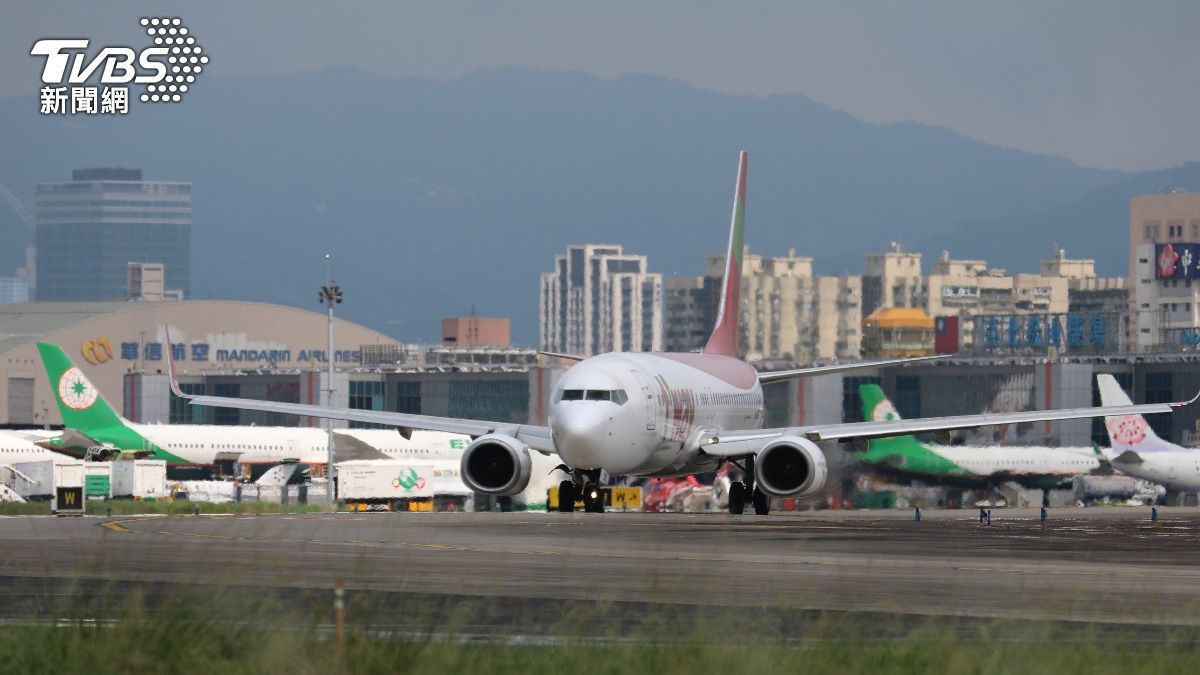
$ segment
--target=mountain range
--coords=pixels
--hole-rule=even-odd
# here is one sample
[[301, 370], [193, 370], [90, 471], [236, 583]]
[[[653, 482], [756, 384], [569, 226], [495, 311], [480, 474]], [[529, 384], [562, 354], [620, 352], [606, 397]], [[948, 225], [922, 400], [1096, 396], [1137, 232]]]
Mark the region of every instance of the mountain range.
[[[146, 180], [192, 181], [194, 205], [192, 298], [256, 299], [318, 310], [317, 290], [324, 280], [324, 253], [332, 253], [334, 275], [347, 294], [339, 314], [406, 341], [437, 340], [441, 317], [466, 313], [512, 317], [515, 342], [536, 342], [538, 278], [569, 243], [619, 243], [629, 252], [648, 254], [651, 269], [669, 275], [702, 274], [705, 255], [724, 250], [738, 149], [750, 151], [747, 240], [754, 251], [773, 256], [794, 248], [824, 274], [861, 274], [864, 253], [885, 250], [890, 240], [932, 256], [947, 248], [955, 257], [981, 258], [1012, 271], [1033, 271], [1058, 245], [1072, 257], [1094, 257], [1103, 276], [1125, 276], [1129, 196], [1171, 187], [1200, 189], [1200, 163], [1141, 173], [1082, 167], [1062, 158], [992, 146], [946, 129], [914, 123], [870, 124], [800, 95], [738, 96], [708, 91], [663, 77], [630, 75], [607, 79], [576, 72], [489, 70], [449, 81], [381, 77], [353, 68], [280, 76], [234, 78], [205, 73], [181, 104], [133, 104], [127, 117], [41, 116], [34, 96], [0, 99], [0, 128], [4, 129], [0, 182], [26, 197], [38, 181], [68, 180], [72, 169], [88, 166], [141, 167]], [[0, 203], [0, 275], [19, 267], [33, 232]]]

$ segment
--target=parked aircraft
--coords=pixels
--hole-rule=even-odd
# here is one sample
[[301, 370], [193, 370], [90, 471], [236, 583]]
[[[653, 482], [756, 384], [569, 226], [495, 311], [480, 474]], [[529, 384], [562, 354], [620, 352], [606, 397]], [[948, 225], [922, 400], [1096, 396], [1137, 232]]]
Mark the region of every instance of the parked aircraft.
[[[1009, 482], [1014, 482], [1028, 489], [1043, 490], [1043, 506], [1048, 503], [1047, 490], [1072, 487], [1073, 478], [1079, 474], [1108, 473], [1107, 463], [1096, 457], [1091, 447], [1079, 448], [1016, 446], [956, 446], [921, 442], [911, 434], [868, 440], [866, 451], [856, 455], [857, 461], [873, 472], [896, 478], [971, 488], [994, 488]], [[859, 387], [864, 420], [878, 422], [901, 420], [900, 416], [879, 385], [862, 383]]]
[[[1188, 403], [1017, 412], [923, 419], [821, 424], [764, 429], [762, 384], [785, 379], [902, 362], [906, 360], [859, 363], [760, 373], [738, 357], [738, 309], [742, 274], [747, 154], [740, 155], [722, 291], [715, 328], [701, 353], [608, 353], [583, 359], [562, 375], [553, 394], [548, 426], [357, 410], [226, 397], [185, 395], [175, 383], [173, 361], [168, 360], [174, 392], [198, 405], [228, 407], [369, 422], [397, 427], [406, 434], [418, 428], [466, 434], [474, 439], [461, 455], [462, 479], [473, 491], [506, 496], [523, 491], [531, 476], [530, 450], [557, 457], [572, 476], [560, 484], [560, 495], [581, 494], [587, 511], [603, 511], [598, 485], [603, 471], [612, 476], [678, 476], [714, 470], [727, 461], [741, 468], [745, 479], [730, 485], [729, 511], [740, 514], [749, 501], [758, 513], [767, 513], [771, 496], [800, 497], [820, 492], [827, 479], [827, 462], [817, 441], [866, 439], [997, 424], [1093, 417], [1114, 414], [1169, 412]], [[573, 500], [559, 497], [563, 510], [572, 510]]]
[[[39, 342], [38, 348], [66, 428], [61, 433], [36, 441], [39, 446], [79, 458], [85, 458], [91, 449], [94, 458], [133, 453], [147, 458], [166, 460], [169, 466], [213, 466], [219, 463], [249, 465], [263, 471], [279, 464], [326, 464], [328, 438], [326, 432], [317, 428], [175, 424], [143, 424], [131, 422], [119, 415], [85, 375], [57, 345]], [[341, 456], [337, 459], [360, 459], [383, 458], [387, 456], [360, 443], [347, 441], [342, 448], [337, 442], [338, 431], [335, 435], [335, 449]]]
[[[1200, 493], [1200, 450], [1186, 448], [1161, 439], [1139, 413], [1105, 417], [1105, 426], [1112, 445], [1107, 454], [1113, 466], [1128, 475], [1159, 483], [1167, 489], [1166, 503], [1170, 505], [1180, 504], [1181, 493]], [[1097, 379], [1102, 405], [1111, 406], [1123, 406], [1132, 404], [1130, 399], [1111, 374], [1098, 374]]]

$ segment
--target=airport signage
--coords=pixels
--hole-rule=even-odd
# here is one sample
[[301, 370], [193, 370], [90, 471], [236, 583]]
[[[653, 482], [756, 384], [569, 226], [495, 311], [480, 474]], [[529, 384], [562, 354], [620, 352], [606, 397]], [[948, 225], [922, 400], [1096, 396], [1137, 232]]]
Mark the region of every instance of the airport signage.
[[1173, 243], [1156, 246], [1155, 263], [1155, 277], [1159, 279], [1187, 279], [1200, 278], [1200, 244], [1186, 243]]
[[[119, 344], [119, 359], [123, 361], [135, 361], [160, 362], [166, 359], [165, 349], [170, 348], [173, 360], [180, 362], [269, 366], [289, 365], [328, 362], [328, 352], [323, 349], [298, 349], [213, 348], [209, 343], [203, 342], [165, 344], [157, 341], [141, 343], [134, 341], [124, 341]], [[81, 344], [81, 353], [88, 362], [97, 365], [114, 360], [108, 337], [101, 337]], [[334, 363], [362, 364], [361, 350], [350, 350], [334, 350], [333, 357]]]
[[1031, 351], [1040, 352], [1052, 348], [1057, 351], [1077, 352], [1082, 351], [1098, 352], [1118, 350], [1120, 346], [1121, 316], [1116, 314], [1074, 313], [1044, 315], [1005, 315], [976, 317], [975, 351], [995, 352]]
[[51, 38], [36, 40], [29, 55], [43, 58], [39, 107], [41, 115], [123, 115], [129, 112], [130, 92], [129, 84], [144, 85], [135, 95], [143, 103], [176, 103], [181, 101], [209, 61], [209, 56], [179, 17], [142, 17], [139, 24], [152, 43], [139, 49], [123, 46], [95, 46], [89, 38]]
[[942, 298], [966, 298], [977, 299], [980, 295], [979, 287], [973, 286], [942, 286]]

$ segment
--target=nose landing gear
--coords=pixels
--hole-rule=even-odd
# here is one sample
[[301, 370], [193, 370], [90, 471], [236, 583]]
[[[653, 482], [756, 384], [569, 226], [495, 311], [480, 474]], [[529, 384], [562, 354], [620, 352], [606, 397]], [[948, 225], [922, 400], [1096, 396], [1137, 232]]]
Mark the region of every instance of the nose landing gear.
[[600, 487], [600, 469], [592, 470], [571, 470], [572, 478], [561, 482], [559, 486], [558, 512], [569, 513], [574, 512], [576, 499], [583, 500], [584, 511], [590, 513], [604, 513], [604, 502]]

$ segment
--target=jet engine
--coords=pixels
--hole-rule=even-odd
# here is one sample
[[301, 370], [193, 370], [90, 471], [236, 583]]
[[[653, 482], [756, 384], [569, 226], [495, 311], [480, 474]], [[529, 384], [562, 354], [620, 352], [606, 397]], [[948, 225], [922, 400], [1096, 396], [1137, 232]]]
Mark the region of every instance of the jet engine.
[[478, 438], [468, 446], [461, 458], [461, 477], [466, 486], [473, 491], [490, 495], [511, 496], [522, 492], [529, 484], [531, 473], [531, 459], [527, 447], [515, 438], [502, 434], [489, 434]]
[[785, 436], [773, 441], [759, 452], [754, 462], [754, 472], [758, 488], [768, 495], [780, 497], [803, 497], [817, 493], [825, 485], [828, 473], [825, 455], [815, 443], [801, 437]]

